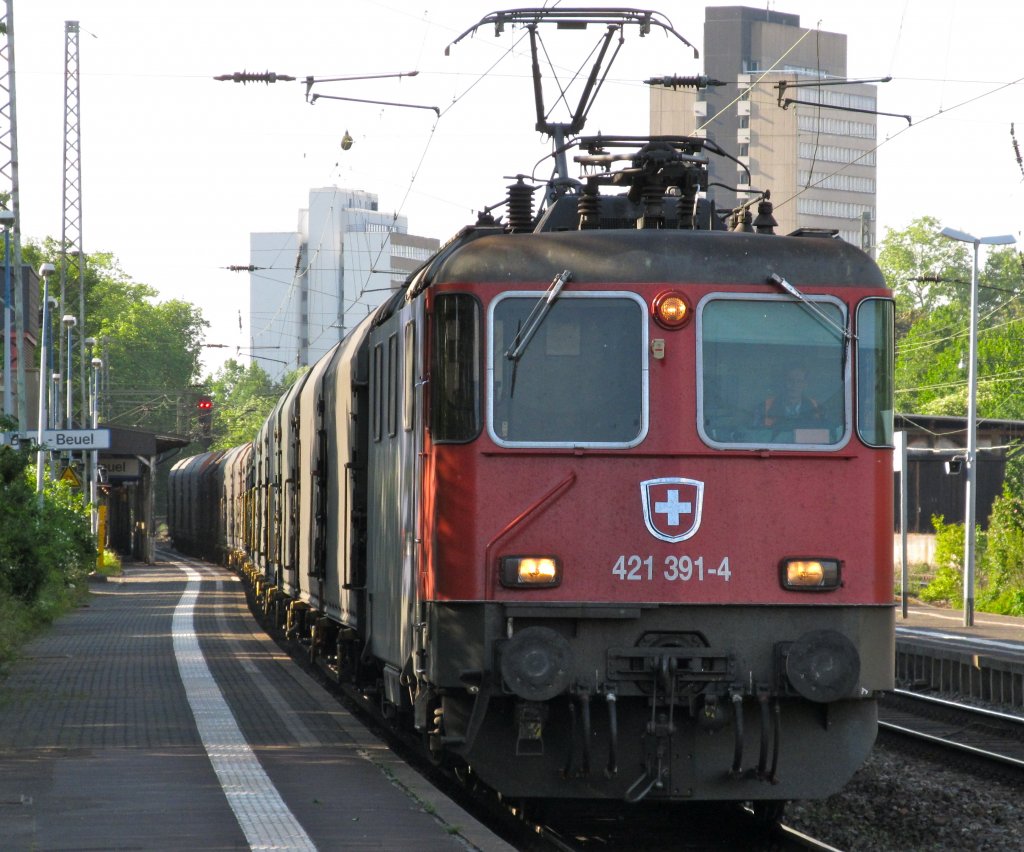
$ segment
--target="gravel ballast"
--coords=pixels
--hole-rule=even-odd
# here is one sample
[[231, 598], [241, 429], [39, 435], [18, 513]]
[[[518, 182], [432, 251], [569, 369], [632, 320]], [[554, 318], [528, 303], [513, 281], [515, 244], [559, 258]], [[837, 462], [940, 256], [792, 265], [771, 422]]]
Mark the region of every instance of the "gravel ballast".
[[785, 823], [847, 852], [912, 852], [916, 850], [1024, 850], [1024, 786], [980, 777], [931, 760], [876, 746], [868, 760], [842, 792], [819, 802], [793, 802], [786, 808]]

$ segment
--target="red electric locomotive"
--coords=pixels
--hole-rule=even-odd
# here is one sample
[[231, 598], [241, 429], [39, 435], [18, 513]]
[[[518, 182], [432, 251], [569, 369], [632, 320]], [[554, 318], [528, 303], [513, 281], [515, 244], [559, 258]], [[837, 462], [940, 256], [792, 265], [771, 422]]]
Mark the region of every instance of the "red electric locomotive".
[[[549, 199], [534, 216], [527, 184], [510, 186], [507, 224], [484, 220], [465, 230], [419, 270], [391, 300], [354, 330], [283, 399], [252, 446], [245, 499], [223, 500], [224, 511], [241, 515], [222, 528], [243, 531], [239, 553], [270, 611], [330, 670], [375, 692], [397, 720], [420, 731], [432, 750], [462, 762], [506, 797], [526, 799], [721, 800], [768, 802], [828, 796], [844, 784], [873, 746], [877, 695], [893, 682], [892, 527], [893, 301], [877, 267], [866, 254], [829, 234], [774, 235], [768, 198], [762, 198], [756, 228], [730, 230], [704, 198], [711, 141], [696, 138], [580, 138], [582, 181], [551, 181]], [[184, 465], [176, 489], [201, 465]]]
[[762, 799], [817, 797], [836, 791], [864, 759], [875, 737], [875, 693], [892, 682], [891, 406], [892, 304], [877, 269], [863, 253], [836, 239], [670, 229], [586, 230], [488, 236], [461, 246], [433, 264], [410, 289], [412, 305], [422, 298], [428, 344], [422, 443], [408, 493], [417, 506], [405, 600], [424, 604], [410, 612], [410, 668], [393, 671], [395, 692], [405, 682], [419, 722], [507, 796]]

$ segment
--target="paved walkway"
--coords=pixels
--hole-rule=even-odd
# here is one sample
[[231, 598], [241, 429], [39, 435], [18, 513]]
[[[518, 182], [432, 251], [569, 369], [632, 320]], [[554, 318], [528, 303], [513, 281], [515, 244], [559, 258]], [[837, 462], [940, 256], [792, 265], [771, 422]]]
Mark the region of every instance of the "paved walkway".
[[933, 606], [916, 601], [908, 604], [906, 620], [902, 616], [902, 606], [897, 604], [895, 624], [898, 638], [902, 636], [933, 634], [946, 634], [960, 637], [966, 640], [977, 640], [983, 645], [989, 643], [1005, 644], [1024, 654], [1024, 618], [975, 612], [972, 626], [965, 627], [963, 611]]
[[298, 669], [256, 625], [246, 607], [242, 586], [232, 573], [200, 563], [185, 561], [128, 567], [121, 578], [95, 586], [88, 605], [60, 620], [46, 635], [27, 645], [23, 658], [0, 685], [0, 850], [160, 849], [320, 849], [511, 850], [411, 770], [353, 719], [327, 692]]

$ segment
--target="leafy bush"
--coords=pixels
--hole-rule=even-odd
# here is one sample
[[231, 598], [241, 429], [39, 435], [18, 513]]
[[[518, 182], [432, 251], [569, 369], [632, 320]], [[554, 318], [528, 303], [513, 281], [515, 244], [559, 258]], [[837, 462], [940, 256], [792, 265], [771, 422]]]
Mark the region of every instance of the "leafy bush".
[[[1002, 495], [994, 501], [987, 532], [978, 534], [976, 552], [977, 569], [975, 607], [979, 611], [1024, 616], [1024, 453], [1018, 445], [1009, 451]], [[963, 524], [945, 524], [942, 516], [935, 516], [932, 520], [937, 533], [935, 555], [936, 577], [921, 594], [921, 599], [933, 602], [946, 602], [955, 607], [963, 607]]]
[[[95, 561], [95, 547], [85, 501], [64, 483], [46, 481], [42, 503], [35, 489], [35, 473], [28, 452], [0, 446], [0, 664], [10, 659], [21, 642], [36, 629], [50, 622], [85, 594], [86, 578]], [[0, 430], [11, 428], [10, 422], [0, 416]]]
[[7, 447], [0, 447], [0, 595], [7, 595], [29, 603], [34, 599], [45, 578], [45, 570], [36, 557], [39, 544], [43, 538], [37, 497], [26, 481], [27, 456]]
[[978, 608], [985, 611], [1024, 616], [1024, 465], [1022, 455], [1015, 446], [1008, 455], [1006, 475], [1002, 495], [995, 500], [989, 522], [988, 543], [984, 559], [984, 567], [989, 580], [979, 596]]
[[104, 549], [103, 553], [97, 562], [97, 570], [106, 575], [115, 576], [120, 574], [122, 569], [122, 564], [121, 557], [114, 551]]
[[[933, 580], [921, 590], [920, 596], [922, 600], [929, 602], [944, 602], [955, 608], [962, 608], [964, 603], [963, 586], [964, 524], [960, 523], [945, 524], [943, 515], [932, 516], [932, 525], [936, 531], [936, 539], [934, 555], [935, 575]], [[976, 566], [982, 563], [980, 556], [985, 552], [987, 539], [986, 534], [976, 530]], [[984, 574], [980, 572], [976, 577], [976, 584], [981, 584]]]

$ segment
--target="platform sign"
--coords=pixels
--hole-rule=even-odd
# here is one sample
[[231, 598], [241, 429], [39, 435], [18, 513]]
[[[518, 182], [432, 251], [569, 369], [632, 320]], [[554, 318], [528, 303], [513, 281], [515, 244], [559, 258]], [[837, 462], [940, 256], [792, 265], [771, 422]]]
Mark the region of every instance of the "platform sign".
[[109, 429], [94, 429], [92, 430], [44, 430], [42, 445], [45, 449], [68, 451], [87, 451], [105, 449], [109, 449], [111, 445], [111, 434]]
[[122, 457], [112, 457], [104, 456], [100, 458], [100, 464], [104, 467], [108, 481], [121, 480], [138, 480], [141, 476], [141, 465], [139, 460]]
[[9, 446], [15, 449], [18, 449], [22, 441], [27, 441], [27, 435], [17, 432], [0, 432], [0, 446]]

